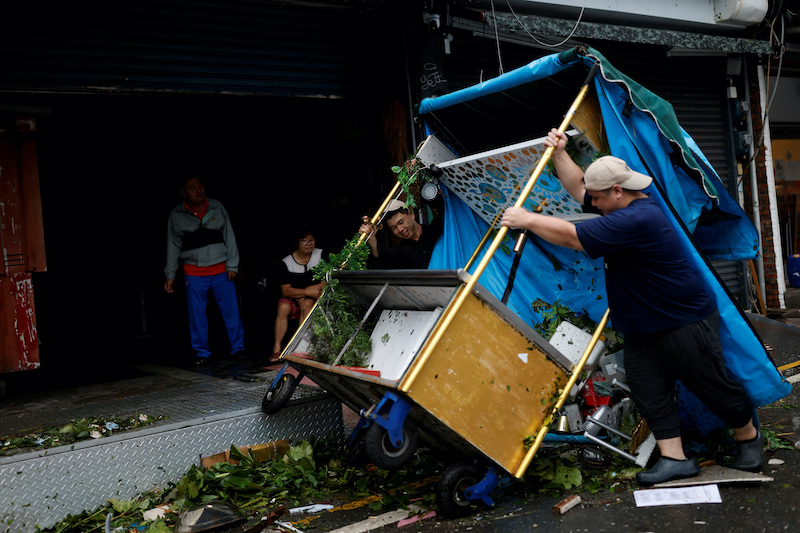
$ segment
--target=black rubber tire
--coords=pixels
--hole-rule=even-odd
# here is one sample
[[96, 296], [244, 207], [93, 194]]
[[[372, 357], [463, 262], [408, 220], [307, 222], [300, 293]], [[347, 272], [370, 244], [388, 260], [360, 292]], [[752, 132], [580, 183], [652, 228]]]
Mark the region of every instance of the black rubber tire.
[[297, 383], [295, 376], [290, 374], [284, 374], [277, 384], [266, 393], [262, 401], [262, 411], [266, 414], [273, 414], [279, 411], [290, 399], [296, 387]]
[[438, 507], [444, 517], [449, 518], [457, 518], [469, 515], [476, 501], [468, 500], [465, 495], [465, 490], [483, 479], [484, 475], [478, 467], [468, 464], [454, 464], [447, 468], [441, 476], [436, 488], [436, 498]]
[[368, 429], [364, 438], [364, 450], [368, 459], [378, 467], [386, 469], [395, 469], [400, 467], [412, 458], [417, 448], [418, 433], [416, 427], [410, 419], [406, 419], [402, 428], [404, 441], [402, 448], [397, 448], [390, 442], [388, 431], [378, 424], [373, 422]]

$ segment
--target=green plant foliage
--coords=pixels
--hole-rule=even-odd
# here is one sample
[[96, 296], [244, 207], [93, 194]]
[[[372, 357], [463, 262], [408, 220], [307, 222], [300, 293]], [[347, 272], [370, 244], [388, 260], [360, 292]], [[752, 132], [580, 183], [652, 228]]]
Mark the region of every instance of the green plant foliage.
[[396, 174], [398, 182], [405, 193], [405, 206], [411, 208], [418, 206], [419, 192], [422, 183], [431, 180], [426, 168], [423, 164], [416, 156], [412, 156], [402, 165], [392, 167], [392, 171]]
[[331, 275], [338, 270], [365, 270], [367, 261], [370, 251], [369, 246], [359, 242], [359, 236], [357, 235], [346, 242], [344, 246], [340, 252], [329, 254], [327, 259], [322, 259], [312, 270], [315, 281], [326, 281], [331, 282]]
[[[565, 320], [577, 327], [592, 332], [596, 330], [598, 324], [589, 317], [585, 309], [579, 313], [574, 311], [557, 300], [552, 305], [538, 298], [532, 305], [534, 311], [542, 317], [542, 321], [533, 325], [537, 332], [547, 339], [551, 339], [560, 323]], [[605, 337], [606, 346], [609, 352], [615, 352], [622, 348], [623, 338], [612, 329], [606, 326], [601, 334]]]
[[583, 476], [580, 469], [575, 466], [569, 461], [557, 456], [537, 459], [534, 470], [534, 474], [543, 485], [543, 489], [553, 489], [566, 490], [578, 487], [582, 484]]
[[[133, 530], [149, 533], [165, 533], [173, 530], [179, 513], [194, 505], [218, 499], [230, 502], [257, 519], [259, 514], [267, 514], [280, 505], [293, 506], [305, 505], [311, 502], [328, 501], [333, 497], [354, 498], [380, 495], [369, 507], [378, 512], [388, 506], [407, 505], [413, 497], [432, 507], [435, 496], [428, 486], [435, 481], [435, 476], [444, 469], [446, 459], [432, 454], [418, 454], [403, 468], [389, 471], [348, 465], [339, 448], [331, 439], [303, 441], [290, 448], [288, 453], [264, 462], [258, 462], [249, 455], [242, 454], [235, 446], [231, 446], [231, 455], [239, 464], [219, 463], [204, 470], [193, 464], [178, 482], [165, 490], [153, 491], [127, 501], [108, 498], [108, 504], [99, 509], [67, 518], [52, 528], [44, 530], [37, 528], [41, 533], [81, 533], [102, 532], [107, 514], [112, 513], [112, 530], [128, 531]], [[168, 507], [166, 518], [148, 522], [143, 521], [142, 512], [162, 504]]]
[[774, 451], [778, 449], [796, 450], [793, 444], [778, 436], [775, 431], [764, 428], [760, 428], [761, 431], [765, 438], [765, 451]]
[[311, 345], [311, 353], [318, 361], [332, 363], [347, 343], [351, 336], [355, 335], [339, 364], [343, 366], [363, 366], [367, 356], [372, 349], [370, 334], [374, 326], [374, 321], [360, 327], [362, 310], [332, 276], [336, 270], [365, 270], [370, 249], [356, 236], [348, 241], [340, 252], [330, 254], [327, 260], [322, 260], [313, 270], [315, 280], [326, 280], [328, 285], [311, 317], [311, 330], [313, 334]]
[[6, 456], [38, 449], [43, 449], [72, 444], [80, 441], [101, 438], [122, 432], [145, 427], [165, 417], [155, 417], [144, 414], [138, 414], [130, 417], [90, 417], [79, 419], [74, 419], [62, 426], [57, 426], [40, 431], [17, 436], [9, 435], [0, 437], [0, 456]]
[[352, 298], [346, 290], [332, 283], [328, 287], [311, 317], [311, 325], [313, 336], [311, 343], [311, 354], [319, 361], [326, 363], [332, 363], [348, 342], [350, 343], [338, 364], [342, 366], [364, 366], [367, 357], [372, 350], [372, 342], [370, 334], [374, 328], [375, 322], [372, 318], [361, 327], [363, 310]]

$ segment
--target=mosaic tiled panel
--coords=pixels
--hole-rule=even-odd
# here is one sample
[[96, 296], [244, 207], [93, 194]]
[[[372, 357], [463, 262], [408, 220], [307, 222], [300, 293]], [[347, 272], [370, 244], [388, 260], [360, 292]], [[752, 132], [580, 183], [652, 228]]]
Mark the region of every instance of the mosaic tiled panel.
[[[499, 227], [499, 220], [504, 210], [514, 204], [546, 149], [543, 145], [546, 136], [537, 139], [465, 157], [437, 163], [437, 167], [445, 172], [439, 179], [454, 193], [469, 205], [471, 209], [492, 226]], [[530, 210], [574, 221], [597, 215], [584, 215], [580, 203], [571, 198], [558, 179], [552, 175], [552, 165], [548, 166], [540, 175], [532, 192], [523, 205]], [[574, 149], [571, 153], [576, 162], [585, 167], [590, 163], [597, 150], [591, 141], [576, 130], [566, 132], [573, 140]]]

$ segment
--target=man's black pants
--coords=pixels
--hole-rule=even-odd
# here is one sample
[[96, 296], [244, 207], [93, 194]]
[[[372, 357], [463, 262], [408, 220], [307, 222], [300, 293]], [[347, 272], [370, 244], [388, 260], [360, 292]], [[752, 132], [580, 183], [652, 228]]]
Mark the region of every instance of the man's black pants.
[[700, 321], [681, 327], [645, 335], [625, 334], [624, 363], [628, 385], [641, 415], [647, 422], [657, 440], [680, 437], [681, 422], [678, 407], [674, 397], [676, 380], [680, 382], [703, 402], [710, 410], [730, 427], [737, 428], [745, 426], [753, 416], [753, 407], [742, 385], [728, 374], [724, 361], [719, 333], [720, 316], [716, 310], [712, 315]]

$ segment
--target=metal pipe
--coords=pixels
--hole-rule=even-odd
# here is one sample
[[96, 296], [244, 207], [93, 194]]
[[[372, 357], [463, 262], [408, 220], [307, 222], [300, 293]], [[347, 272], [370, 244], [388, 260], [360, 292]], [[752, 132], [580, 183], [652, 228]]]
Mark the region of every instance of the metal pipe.
[[[780, 236], [780, 225], [778, 213], [778, 206], [771, 147], [771, 139], [768, 116], [766, 113], [762, 124], [765, 167], [769, 203], [770, 223], [771, 221], [773, 248], [775, 252], [775, 266], [777, 279], [780, 308], [785, 309], [784, 295], [786, 290], [783, 251]], [[757, 65], [759, 88], [764, 87], [764, 69], [762, 65]], [[762, 110], [766, 110], [767, 101], [765, 91], [759, 90], [760, 105]], [[762, 294], [766, 294], [764, 283], [761, 279]], [[765, 275], [762, 258], [761, 271], [761, 276]]]
[[[407, 394], [427, 360], [433, 352], [469, 295], [471, 294], [481, 275], [504, 239], [508, 231], [508, 227], [504, 226], [499, 229], [488, 250], [481, 260], [472, 276], [463, 289], [459, 291], [453, 302], [445, 310], [439, 322], [441, 326], [437, 328], [416, 359], [412, 367], [400, 385], [399, 389]], [[513, 207], [521, 207], [532, 191], [540, 175], [544, 170], [556, 147], [548, 147], [537, 164], [529, 180], [515, 203]], [[589, 90], [589, 83], [599, 67], [599, 62], [595, 62], [584, 84], [566, 114], [558, 129], [562, 133], [566, 131]]]
[[556, 403], [550, 413], [542, 423], [533, 444], [526, 454], [516, 472], [515, 477], [520, 478], [524, 475], [534, 456], [540, 447], [549, 428], [558, 413], [559, 413], [577, 380], [580, 373], [591, 355], [598, 340], [608, 320], [610, 309], [607, 309], [603, 317], [596, 328], [592, 337], [583, 354], [578, 362], [573, 368], [572, 372], [568, 381], [562, 390]]
[[[400, 187], [400, 183], [401, 182], [397, 181], [394, 186], [372, 218], [370, 222], [374, 226], [380, 221], [386, 208], [391, 200], [393, 199], [397, 192]], [[359, 237], [357, 244], [357, 246], [363, 243], [367, 238], [366, 234], [362, 233]]]
[[[488, 240], [494, 228], [499, 222], [501, 220], [504, 209], [503, 208], [495, 217], [483, 237], [465, 266], [463, 267], [467, 272], [476, 259]], [[513, 193], [516, 193], [519, 189], [519, 183], [516, 184]]]
[[[748, 154], [749, 170], [751, 183], [752, 211], [753, 223], [756, 229], [759, 240], [759, 244], [758, 254], [756, 260], [757, 279], [754, 280], [761, 288], [763, 294], [764, 288], [763, 238], [762, 234], [760, 208], [760, 203], [758, 191], [757, 175], [755, 161], [755, 148], [753, 142], [748, 148]], [[751, 138], [755, 139], [753, 128], [752, 113], [752, 106], [749, 106], [746, 116], [746, 122], [747, 130]], [[746, 67], [743, 71], [747, 97], [749, 102], [749, 85], [748, 70]], [[763, 89], [759, 79], [759, 94], [763, 94]]]

